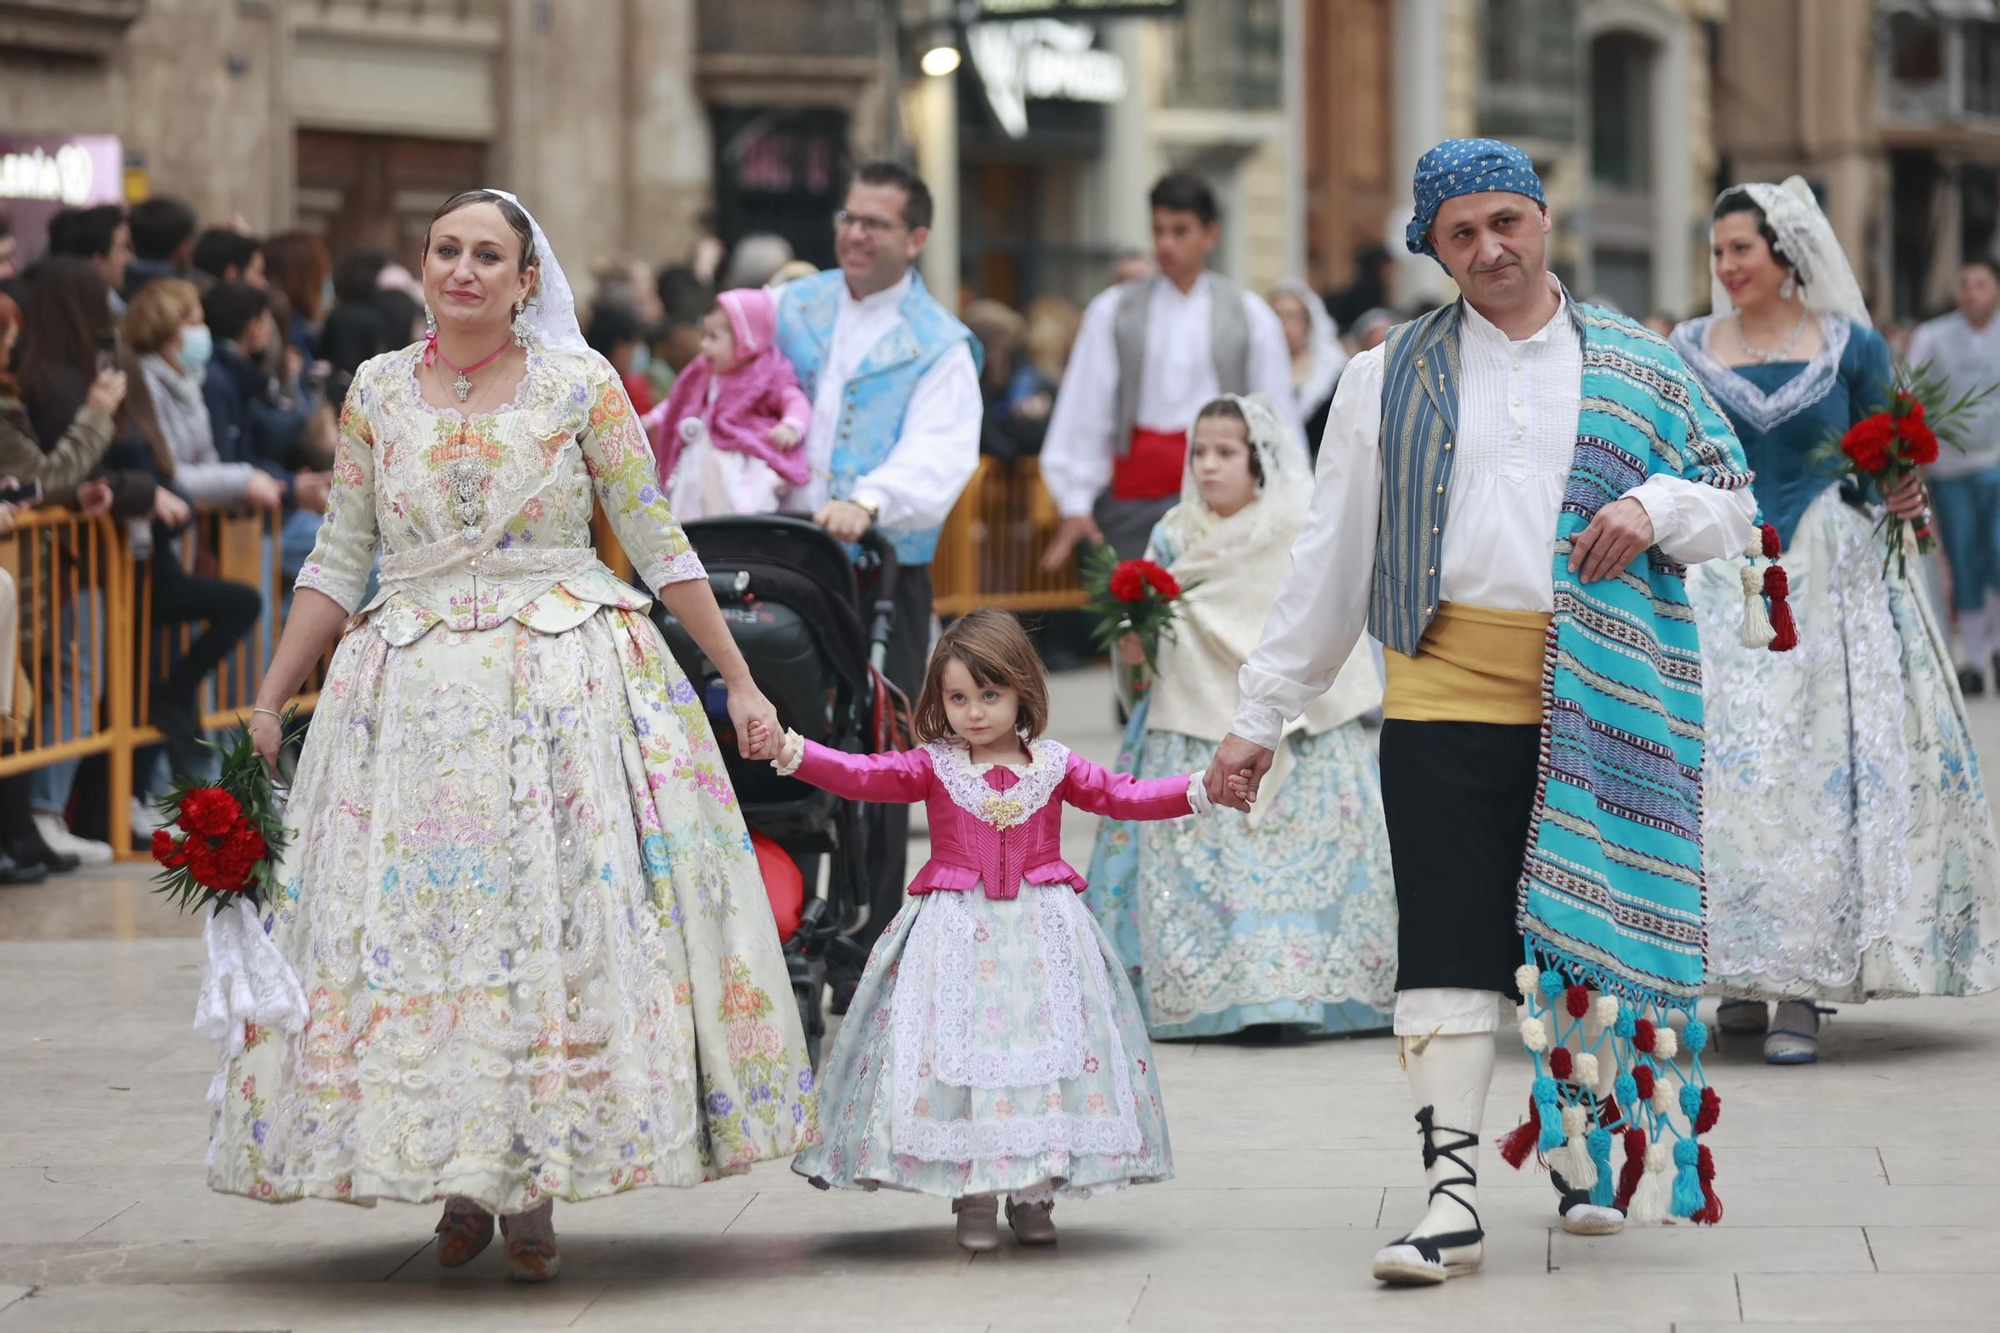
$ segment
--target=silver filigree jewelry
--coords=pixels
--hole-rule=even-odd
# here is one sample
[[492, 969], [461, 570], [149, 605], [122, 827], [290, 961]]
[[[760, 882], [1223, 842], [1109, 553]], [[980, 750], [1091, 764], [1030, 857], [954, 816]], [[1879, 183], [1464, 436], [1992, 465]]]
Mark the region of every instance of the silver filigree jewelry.
[[1795, 276], [1788, 274], [1781, 284], [1779, 290], [1780, 299], [1790, 300], [1796, 294], [1797, 284]]
[[436, 339], [437, 331], [437, 324], [433, 313], [427, 305], [424, 311], [426, 332], [425, 339], [427, 343], [434, 344]]
[[529, 344], [530, 332], [526, 317], [527, 304], [524, 300], [516, 305], [512, 323], [513, 339], [516, 346], [526, 348]]
[[487, 467], [483, 459], [475, 456], [467, 456], [451, 460], [444, 469], [453, 515], [467, 533], [476, 531], [484, 520], [483, 484], [487, 473]]
[[1809, 312], [1802, 310], [1798, 320], [1784, 344], [1774, 351], [1768, 352], [1753, 345], [1749, 340], [1743, 319], [1740, 313], [1736, 316], [1736, 332], [1739, 343], [1745, 352], [1760, 363], [1771, 364], [1784, 360], [1793, 350], [1805, 329]]

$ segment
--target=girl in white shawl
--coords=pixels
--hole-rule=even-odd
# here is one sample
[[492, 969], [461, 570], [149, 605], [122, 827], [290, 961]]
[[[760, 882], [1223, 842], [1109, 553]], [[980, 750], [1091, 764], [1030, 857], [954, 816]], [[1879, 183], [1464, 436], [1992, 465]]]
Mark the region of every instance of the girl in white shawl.
[[[1359, 719], [1381, 699], [1380, 677], [1365, 643], [1356, 650], [1330, 690], [1289, 729], [1256, 810], [1248, 816], [1220, 811], [1215, 819], [1139, 825], [1107, 820], [1100, 831], [1090, 874], [1089, 901], [1131, 976], [1155, 1038], [1203, 1037], [1272, 1024], [1325, 1034], [1386, 1028], [1395, 974], [1396, 911], [1375, 754]], [[1238, 670], [1256, 643], [1313, 490], [1302, 452], [1263, 400], [1225, 395], [1203, 405], [1193, 424], [1181, 500], [1154, 529], [1147, 554], [1191, 588], [1179, 604], [1175, 637], [1157, 647], [1158, 674], [1133, 710], [1118, 768], [1137, 774], [1200, 770], [1229, 730]]]

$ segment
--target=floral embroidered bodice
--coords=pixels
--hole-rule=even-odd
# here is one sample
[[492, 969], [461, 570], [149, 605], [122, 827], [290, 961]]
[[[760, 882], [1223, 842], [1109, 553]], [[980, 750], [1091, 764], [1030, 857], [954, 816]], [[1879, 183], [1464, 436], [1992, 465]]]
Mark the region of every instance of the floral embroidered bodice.
[[852, 800], [925, 802], [932, 856], [913, 879], [908, 892], [919, 895], [938, 890], [966, 892], [982, 885], [990, 899], [1016, 899], [1022, 884], [1068, 884], [1081, 893], [1088, 881], [1061, 858], [1061, 809], [1066, 803], [1091, 813], [1129, 820], [1169, 819], [1196, 813], [1191, 799], [1196, 780], [1185, 774], [1145, 780], [1109, 771], [1074, 754], [1058, 742], [1042, 738], [1029, 745], [1030, 762], [1023, 766], [974, 766], [964, 746], [941, 740], [908, 752], [858, 755], [839, 752], [806, 740], [794, 777]]
[[615, 372], [601, 357], [529, 351], [526, 374], [509, 404], [469, 416], [427, 403], [418, 380], [420, 345], [375, 358], [360, 369], [344, 403], [331, 495], [317, 545], [296, 581], [356, 610], [375, 555], [380, 554], [382, 591], [364, 611], [382, 610], [382, 631], [394, 642], [410, 642], [441, 622], [456, 630], [487, 629], [511, 618], [552, 633], [569, 628], [605, 606], [641, 609], [646, 602], [597, 559], [590, 531], [594, 508], [600, 504], [641, 579], [652, 588], [704, 576], [657, 483], [652, 451]]

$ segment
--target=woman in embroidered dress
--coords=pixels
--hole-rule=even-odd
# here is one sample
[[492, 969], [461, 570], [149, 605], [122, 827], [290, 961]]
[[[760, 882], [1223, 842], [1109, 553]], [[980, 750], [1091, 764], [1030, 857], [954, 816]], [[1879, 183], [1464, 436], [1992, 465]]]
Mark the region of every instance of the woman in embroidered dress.
[[[689, 545], [658, 493], [651, 450], [614, 370], [582, 342], [570, 289], [539, 228], [509, 194], [477, 190], [450, 199], [433, 219], [422, 274], [435, 337], [365, 363], [348, 393], [331, 504], [251, 722], [260, 751], [276, 759], [279, 709], [339, 637], [289, 802], [289, 845], [265, 926], [301, 986], [300, 1013], [219, 1030], [232, 1049], [216, 1082], [210, 1186], [263, 1199], [445, 1201], [438, 1261], [452, 1267], [473, 1258], [502, 1219], [510, 1277], [536, 1281], [556, 1273], [552, 1201], [593, 1199], [643, 1185], [689, 1185], [794, 1152], [816, 1132], [812, 1082], [766, 896], [700, 700], [671, 660], [638, 595], [599, 563], [591, 546], [592, 505], [601, 504], [640, 573], [723, 671], [739, 736], [775, 714], [748, 678]], [[378, 548], [383, 590], [368, 606], [356, 605]]]
[[[1289, 729], [1252, 814], [1176, 823], [1103, 822], [1090, 869], [1090, 904], [1128, 972], [1155, 1038], [1218, 1036], [1258, 1025], [1286, 1025], [1319, 1035], [1388, 1029], [1396, 969], [1396, 907], [1376, 755], [1359, 718], [1383, 698], [1371, 648], [1364, 638], [1329, 689]], [[1158, 676], [1132, 708], [1118, 769], [1132, 774], [1205, 770], [1231, 725], [1236, 674], [1255, 645], [1309, 507], [1312, 488], [1300, 454], [1262, 400], [1223, 395], [1203, 405], [1193, 423], [1181, 501], [1154, 529], [1146, 557], [1166, 565], [1189, 592], [1179, 601], [1175, 635], [1157, 646]], [[1137, 637], [1129, 635], [1119, 648], [1129, 665], [1144, 661]]]
[[[1709, 975], [1728, 1000], [1719, 1018], [1723, 1033], [1763, 1034], [1767, 1062], [1798, 1065], [1816, 1060], [1820, 1003], [1896, 996], [1978, 994], [2000, 985], [2000, 868], [1983, 781], [1948, 651], [1925, 595], [1884, 561], [1878, 508], [1813, 452], [1886, 403], [1890, 352], [1873, 328], [1837, 240], [1803, 180], [1782, 185], [1753, 184], [1726, 191], [1714, 209], [1715, 314], [1678, 327], [1672, 341], [1722, 404], [1744, 444], [1762, 511], [1779, 532], [1800, 643], [1779, 655], [1741, 646], [1742, 560], [1706, 564], [1687, 580], [1701, 630], [1708, 736], [1704, 823], [1710, 903]], [[1915, 480], [1885, 499], [1904, 518], [1921, 514], [1926, 500]]]
[[1007, 1193], [1009, 1222], [1022, 1244], [1052, 1244], [1054, 1198], [1086, 1196], [1173, 1175], [1164, 1112], [1142, 1015], [1108, 942], [1078, 898], [1086, 881], [1060, 858], [1060, 823], [1063, 804], [1125, 819], [1167, 820], [1209, 808], [1198, 779], [1184, 774], [1147, 781], [1111, 774], [1040, 735], [1049, 714], [1044, 669], [1017, 621], [1007, 613], [979, 609], [952, 624], [933, 652], [915, 716], [921, 749], [855, 757], [786, 735], [777, 769], [851, 799], [926, 804], [933, 855], [909, 886], [912, 898], [876, 944], [825, 1070], [826, 1136], [793, 1165], [821, 1188], [902, 1189], [951, 1198], [961, 1247], [978, 1252], [998, 1247], [997, 1195]]

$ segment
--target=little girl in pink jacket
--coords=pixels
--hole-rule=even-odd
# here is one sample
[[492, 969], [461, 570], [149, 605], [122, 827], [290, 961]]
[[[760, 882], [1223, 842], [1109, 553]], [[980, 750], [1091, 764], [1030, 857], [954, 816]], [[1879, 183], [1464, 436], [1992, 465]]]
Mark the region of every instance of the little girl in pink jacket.
[[1060, 854], [1062, 806], [1127, 820], [1173, 819], [1210, 810], [1199, 774], [1141, 780], [1109, 772], [1040, 735], [1048, 715], [1046, 680], [1035, 650], [1012, 615], [982, 609], [953, 623], [935, 649], [915, 715], [922, 747], [904, 752], [854, 756], [787, 734], [774, 764], [778, 770], [853, 800], [926, 802], [932, 856], [910, 884], [911, 899], [876, 946], [820, 1079], [822, 1141], [795, 1159], [794, 1169], [822, 1188], [895, 1188], [952, 1198], [959, 1244], [975, 1252], [998, 1247], [998, 1197], [1006, 1193], [1009, 1223], [1022, 1244], [1054, 1242], [1053, 1202], [1172, 1177], [1172, 1163], [1162, 1102], [1143, 1015], [1109, 943], [1079, 898], [1086, 881]]

